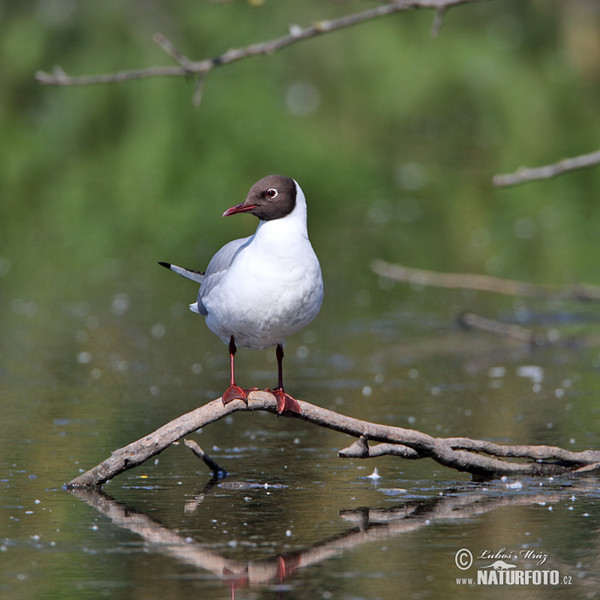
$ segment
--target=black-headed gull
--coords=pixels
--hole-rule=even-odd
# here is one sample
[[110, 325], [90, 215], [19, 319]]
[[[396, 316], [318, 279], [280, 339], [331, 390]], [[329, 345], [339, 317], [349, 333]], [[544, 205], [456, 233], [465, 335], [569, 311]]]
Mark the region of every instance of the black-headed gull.
[[247, 403], [248, 390], [244, 390], [235, 383], [234, 357], [238, 346], [261, 350], [275, 345], [278, 368], [278, 386], [272, 392], [277, 399], [279, 413], [286, 411], [301, 412], [298, 402], [284, 390], [282, 368], [284, 339], [299, 331], [314, 319], [320, 309], [323, 297], [323, 283], [319, 262], [309, 240], [307, 230], [307, 206], [303, 191], [294, 179], [278, 175], [271, 175], [261, 179], [252, 186], [245, 201], [226, 210], [223, 217], [244, 212], [255, 215], [260, 221], [255, 233], [251, 236], [229, 242], [214, 255], [204, 273], [163, 262], [159, 264], [185, 277], [201, 284], [196, 302], [190, 305], [191, 310], [205, 317], [207, 326], [229, 346], [231, 383], [221, 398], [224, 404], [239, 398]]

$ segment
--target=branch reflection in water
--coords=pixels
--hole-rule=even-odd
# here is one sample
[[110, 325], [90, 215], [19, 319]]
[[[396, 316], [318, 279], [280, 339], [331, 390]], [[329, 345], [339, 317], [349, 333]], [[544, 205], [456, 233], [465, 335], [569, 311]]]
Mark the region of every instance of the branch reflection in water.
[[[170, 557], [183, 564], [212, 573], [229, 585], [234, 599], [236, 590], [242, 587], [281, 586], [300, 569], [305, 569], [346, 553], [364, 544], [409, 533], [437, 522], [447, 523], [459, 520], [472, 519], [504, 507], [525, 506], [556, 503], [573, 494], [574, 488], [587, 488], [586, 480], [579, 481], [556, 491], [507, 493], [505, 489], [481, 488], [480, 493], [469, 487], [464, 490], [450, 489], [438, 497], [422, 500], [410, 500], [388, 509], [366, 507], [339, 511], [340, 517], [352, 524], [346, 531], [318, 542], [306, 549], [275, 555], [269, 559], [256, 561], [231, 559], [158, 522], [145, 514], [117, 501], [99, 489], [89, 488], [73, 489], [69, 491], [108, 518], [115, 525], [142, 537], [152, 551]], [[223, 486], [214, 478], [195, 499], [184, 507], [186, 511], [193, 510], [213, 488]], [[566, 572], [572, 569], [572, 565], [563, 563], [556, 557], [550, 557], [550, 565], [544, 567]], [[585, 578], [585, 584], [596, 585], [597, 577]]]

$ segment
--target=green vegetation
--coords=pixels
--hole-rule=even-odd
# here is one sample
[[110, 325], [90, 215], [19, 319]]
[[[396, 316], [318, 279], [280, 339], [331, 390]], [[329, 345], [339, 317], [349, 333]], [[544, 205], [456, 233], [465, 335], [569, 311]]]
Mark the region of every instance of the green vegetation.
[[496, 273], [536, 281], [596, 280], [594, 251], [589, 247], [598, 225], [597, 193], [600, 169], [509, 190], [492, 190], [491, 175], [595, 150], [599, 136], [600, 53], [592, 54], [599, 27], [578, 4], [508, 1], [460, 7], [449, 12], [437, 39], [430, 38], [431, 11], [401, 14], [299, 44], [269, 57], [255, 58], [215, 70], [208, 79], [201, 108], [191, 106], [193, 84], [179, 79], [163, 79], [84, 88], [47, 88], [34, 82], [35, 71], [60, 65], [68, 74], [93, 74], [172, 62], [152, 41], [152, 34], [160, 30], [193, 60], [213, 56], [227, 49], [284, 35], [290, 23], [304, 24], [365, 8], [371, 3], [275, 2], [251, 3], [240, 1], [230, 3], [191, 2], [155, 3], [150, 10], [129, 2], [77, 3], [62, 2], [6, 3], [0, 9], [3, 94], [0, 185], [3, 257], [11, 262], [11, 274], [4, 280], [27, 293], [33, 273], [40, 268], [53, 288], [59, 278], [96, 272], [107, 261], [127, 261], [137, 271], [151, 269], [154, 258], [173, 257], [203, 264], [217, 243], [251, 228], [244, 220], [214, 228], [222, 209], [237, 201], [256, 178], [272, 171], [296, 176], [309, 196], [312, 234], [329, 271], [339, 259], [344, 267], [333, 276], [342, 287], [349, 268], [365, 271], [370, 258], [378, 256], [423, 267]]

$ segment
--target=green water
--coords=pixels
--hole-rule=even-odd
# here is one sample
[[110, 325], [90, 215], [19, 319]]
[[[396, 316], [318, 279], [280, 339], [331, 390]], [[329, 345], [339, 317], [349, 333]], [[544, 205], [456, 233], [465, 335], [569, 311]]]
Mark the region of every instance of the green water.
[[[1, 101], [0, 124], [0, 597], [9, 599], [120, 598], [374, 599], [461, 597], [597, 598], [599, 492], [595, 478], [511, 479], [479, 483], [427, 460], [339, 459], [336, 452], [353, 441], [341, 434], [270, 414], [238, 413], [192, 436], [231, 476], [213, 483], [204, 465], [183, 446], [172, 447], [145, 464], [115, 478], [98, 493], [69, 493], [62, 485], [128, 443], [221, 394], [228, 382], [228, 350], [187, 307], [198, 290], [155, 264], [162, 259], [202, 270], [220, 244], [253, 231], [253, 217], [219, 218], [261, 176], [277, 171], [297, 178], [308, 197], [310, 236], [322, 264], [327, 295], [320, 315], [306, 330], [287, 340], [285, 388], [298, 397], [348, 415], [443, 436], [469, 436], [504, 443], [544, 443], [575, 450], [600, 449], [598, 304], [522, 298], [390, 283], [369, 269], [374, 258], [445, 272], [470, 272], [554, 285], [597, 284], [600, 168], [509, 189], [493, 189], [492, 175], [596, 150], [600, 127], [600, 25], [591, 2], [493, 2], [455, 8], [448, 13], [438, 38], [429, 37], [432, 13], [411, 12], [298, 44], [282, 52], [216, 69], [206, 80], [201, 108], [192, 107], [193, 82], [168, 79], [84, 88], [48, 88], [35, 83], [34, 72], [60, 66], [69, 74], [91, 74], [171, 63], [151, 37], [159, 30], [193, 60], [216, 55], [230, 48], [284, 35], [289, 27], [372, 7], [372, 2], [155, 3], [102, 3], [40, 2], [0, 4]], [[457, 317], [466, 310], [552, 335], [558, 341], [542, 349], [457, 326]], [[238, 381], [245, 386], [272, 387], [276, 382], [275, 352], [241, 350], [237, 357]], [[497, 556], [525, 571], [558, 573], [558, 584], [476, 584]], [[463, 572], [454, 562], [460, 550], [472, 552], [474, 564]]]

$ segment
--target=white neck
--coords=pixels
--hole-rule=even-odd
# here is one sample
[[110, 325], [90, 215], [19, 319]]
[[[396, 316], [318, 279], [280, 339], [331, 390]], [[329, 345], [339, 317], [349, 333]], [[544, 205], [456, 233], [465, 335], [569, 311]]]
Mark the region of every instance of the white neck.
[[296, 188], [296, 201], [295, 206], [292, 212], [283, 218], [266, 221], [261, 220], [254, 235], [255, 241], [260, 244], [269, 244], [273, 243], [282, 244], [288, 243], [300, 239], [308, 239], [307, 226], [307, 206], [304, 194], [298, 183], [294, 181]]

